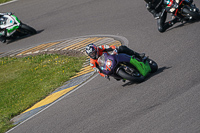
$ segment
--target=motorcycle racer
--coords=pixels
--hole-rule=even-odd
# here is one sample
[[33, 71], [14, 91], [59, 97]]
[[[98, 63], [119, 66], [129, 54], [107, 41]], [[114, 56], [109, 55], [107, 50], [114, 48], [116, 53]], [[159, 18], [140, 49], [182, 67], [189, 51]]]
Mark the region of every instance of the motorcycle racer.
[[113, 45], [110, 46], [106, 45], [102, 45], [98, 47], [94, 44], [92, 43], [86, 46], [86, 52], [89, 57], [90, 55], [90, 66], [96, 71], [103, 77], [109, 79], [109, 76], [106, 75], [102, 73], [97, 60], [98, 60], [98, 56], [99, 58], [104, 52], [109, 53], [107, 52], [112, 52], [112, 54], [124, 53], [128, 55], [137, 57], [138, 58], [142, 58], [146, 55], [143, 53], [141, 53], [141, 54], [134, 51], [130, 49], [126, 46], [121, 46], [117, 47]]
[[[163, 1], [168, 1], [166, 0], [143, 0], [147, 3], [146, 6], [147, 10], [152, 14], [157, 21], [158, 31], [162, 33], [166, 31], [166, 30], [171, 27], [176, 23], [181, 21], [177, 18], [174, 18], [174, 19], [168, 22], [165, 22], [167, 17], [167, 11], [166, 13], [165, 8], [163, 4]], [[191, 4], [193, 1], [194, 0], [190, 0]]]
[[[4, 29], [0, 28], [0, 41], [3, 43], [7, 42], [6, 41], [7, 31], [4, 27]], [[12, 15], [12, 12], [8, 12], [10, 13], [0, 13], [0, 25], [2, 25], [6, 23], [6, 17], [5, 19], [4, 15]]]

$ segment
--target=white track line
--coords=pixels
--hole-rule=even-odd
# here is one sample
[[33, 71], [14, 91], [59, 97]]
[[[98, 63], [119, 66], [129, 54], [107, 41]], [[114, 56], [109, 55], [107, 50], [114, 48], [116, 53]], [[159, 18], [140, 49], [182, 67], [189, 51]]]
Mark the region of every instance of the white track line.
[[1, 6], [11, 3], [18, 1], [19, 0], [14, 0], [10, 1], [0, 4], [0, 6]]
[[97, 74], [94, 75], [88, 80], [87, 81], [76, 88], [69, 92], [65, 95], [60, 98], [46, 107], [37, 113], [28, 118], [16, 126], [4, 133], [8, 133], [16, 128], [21, 125], [35, 116], [47, 109], [56, 103], [64, 98], [69, 95], [83, 86], [89, 82], [97, 76]]

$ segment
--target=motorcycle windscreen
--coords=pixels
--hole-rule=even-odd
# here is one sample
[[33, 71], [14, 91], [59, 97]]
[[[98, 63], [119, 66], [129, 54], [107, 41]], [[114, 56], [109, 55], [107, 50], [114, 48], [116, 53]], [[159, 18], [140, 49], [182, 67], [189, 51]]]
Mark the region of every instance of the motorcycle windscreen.
[[104, 67], [105, 63], [105, 57], [103, 53], [102, 56], [101, 55], [98, 59], [98, 63], [100, 67]]

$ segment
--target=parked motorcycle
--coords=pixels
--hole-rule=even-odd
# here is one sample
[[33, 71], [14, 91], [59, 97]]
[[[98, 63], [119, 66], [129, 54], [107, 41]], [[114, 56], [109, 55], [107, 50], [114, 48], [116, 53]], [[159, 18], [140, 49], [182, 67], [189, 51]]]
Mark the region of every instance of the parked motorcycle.
[[172, 13], [172, 16], [179, 18], [182, 22], [185, 21], [192, 20], [190, 19], [199, 20], [200, 18], [200, 14], [199, 10], [196, 6], [196, 5], [191, 3], [191, 0], [164, 0], [164, 4], [166, 5], [166, 8], [165, 8], [168, 13]]
[[0, 14], [1, 18], [0, 16], [0, 30], [1, 28], [0, 35], [2, 37], [4, 37], [4, 39], [11, 39], [15, 38], [19, 36], [30, 35], [36, 34], [38, 32], [35, 29], [21, 22], [16, 16], [11, 13], [2, 13], [4, 14]]
[[156, 62], [146, 57], [145, 57], [141, 59], [135, 58], [133, 55], [132, 57], [128, 55], [124, 54], [111, 55], [107, 53], [103, 53], [98, 59], [98, 63], [102, 73], [106, 74], [107, 76], [111, 76], [118, 80], [122, 79], [123, 80], [128, 80], [132, 82], [140, 82], [144, 81], [146, 76], [150, 73], [154, 73], [155, 72], [158, 70], [158, 66]]

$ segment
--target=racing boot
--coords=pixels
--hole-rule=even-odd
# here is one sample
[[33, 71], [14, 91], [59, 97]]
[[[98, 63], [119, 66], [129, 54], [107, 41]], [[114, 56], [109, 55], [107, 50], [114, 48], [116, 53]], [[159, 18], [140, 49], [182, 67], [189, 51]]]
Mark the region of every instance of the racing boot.
[[140, 53], [134, 52], [134, 56], [133, 54], [132, 58], [135, 58], [139, 61], [143, 61], [144, 56], [145, 58], [145, 53]]
[[6, 37], [5, 36], [1, 36], [0, 39], [0, 40], [2, 43], [6, 43]]
[[5, 29], [1, 29], [0, 31], [1, 33], [0, 40], [2, 43], [6, 43], [7, 30]]
[[152, 10], [152, 6], [149, 2], [146, 6], [147, 10], [154, 16], [154, 20], [155, 18], [156, 20], [160, 18], [160, 13], [157, 13], [153, 8]]
[[139, 53], [135, 52], [135, 56], [136, 58], [143, 59], [145, 57], [145, 53]]
[[120, 46], [118, 49], [118, 53], [124, 53], [128, 55], [138, 57], [136, 58], [141, 58], [145, 56], [145, 54], [143, 53], [138, 53], [134, 51], [126, 46], [122, 45], [124, 46]]

